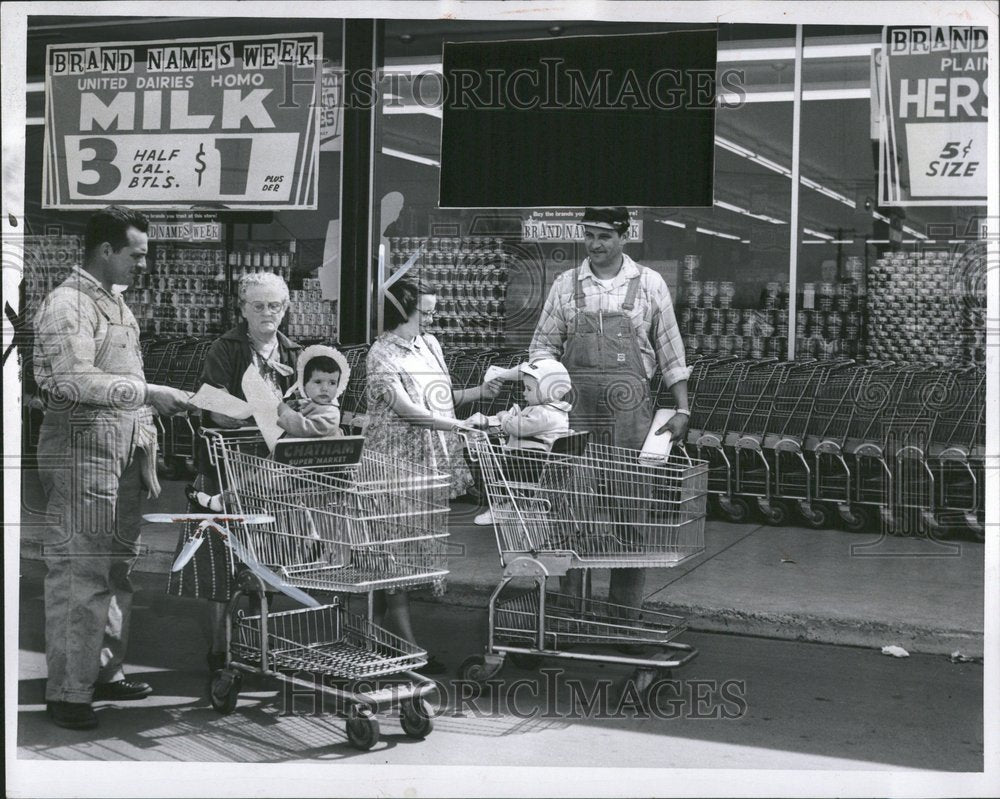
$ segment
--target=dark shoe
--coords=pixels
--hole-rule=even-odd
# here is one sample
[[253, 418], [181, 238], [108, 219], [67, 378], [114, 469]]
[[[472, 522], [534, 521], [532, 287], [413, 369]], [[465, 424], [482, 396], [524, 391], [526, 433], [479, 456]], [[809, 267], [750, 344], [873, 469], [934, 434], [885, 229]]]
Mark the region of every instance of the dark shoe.
[[206, 661], [210, 672], [214, 672], [225, 668], [226, 662], [226, 652], [221, 652], [209, 651], [206, 656]]
[[107, 683], [100, 683], [95, 686], [93, 697], [94, 701], [127, 701], [143, 699], [153, 693], [152, 687], [144, 682], [124, 679], [115, 682]]
[[426, 675], [437, 675], [446, 673], [448, 670], [447, 666], [432, 655], [430, 655], [425, 665], [414, 670], [418, 673]]
[[53, 723], [62, 728], [83, 730], [96, 728], [99, 723], [90, 703], [81, 703], [58, 701], [49, 701], [46, 708], [47, 713]]

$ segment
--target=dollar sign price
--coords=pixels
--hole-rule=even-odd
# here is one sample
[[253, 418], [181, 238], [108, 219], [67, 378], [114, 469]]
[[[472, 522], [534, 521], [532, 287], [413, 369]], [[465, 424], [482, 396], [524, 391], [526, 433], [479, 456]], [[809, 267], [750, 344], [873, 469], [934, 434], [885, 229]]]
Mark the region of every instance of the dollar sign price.
[[198, 187], [201, 187], [203, 174], [207, 167], [204, 157], [205, 153], [204, 145], [203, 143], [199, 145], [199, 151], [196, 156], [196, 160], [199, 165], [195, 168], [198, 178]]

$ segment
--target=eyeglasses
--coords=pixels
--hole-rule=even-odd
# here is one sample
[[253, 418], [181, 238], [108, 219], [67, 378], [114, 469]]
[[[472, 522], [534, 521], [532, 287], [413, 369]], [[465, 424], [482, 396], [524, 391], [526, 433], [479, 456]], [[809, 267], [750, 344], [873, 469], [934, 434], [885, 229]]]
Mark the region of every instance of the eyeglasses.
[[426, 309], [428, 310], [417, 308], [417, 311], [424, 316], [428, 316], [432, 317], [436, 315], [436, 309]]
[[258, 313], [263, 313], [265, 309], [273, 313], [279, 313], [285, 308], [285, 301], [275, 302], [267, 302], [257, 301], [246, 303], [251, 309]]

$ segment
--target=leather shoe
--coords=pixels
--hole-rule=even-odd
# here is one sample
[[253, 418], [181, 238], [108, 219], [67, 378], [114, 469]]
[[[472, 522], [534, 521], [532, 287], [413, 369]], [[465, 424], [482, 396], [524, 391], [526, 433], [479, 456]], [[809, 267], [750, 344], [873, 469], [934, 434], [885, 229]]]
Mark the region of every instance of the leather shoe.
[[98, 683], [95, 687], [93, 697], [94, 701], [127, 701], [143, 699], [153, 693], [152, 687], [144, 682], [124, 679], [115, 682], [105, 683]]
[[47, 713], [53, 723], [62, 728], [83, 730], [96, 728], [98, 724], [97, 717], [89, 703], [81, 703], [58, 701], [48, 701], [46, 707]]

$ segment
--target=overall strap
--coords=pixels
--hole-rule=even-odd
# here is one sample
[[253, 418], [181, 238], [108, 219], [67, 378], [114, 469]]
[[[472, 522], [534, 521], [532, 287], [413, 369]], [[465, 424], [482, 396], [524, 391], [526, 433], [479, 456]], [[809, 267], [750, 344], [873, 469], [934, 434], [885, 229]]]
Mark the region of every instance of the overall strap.
[[585, 311], [585, 299], [583, 283], [584, 267], [585, 266], [581, 265], [578, 272], [574, 277], [575, 282], [574, 299], [575, 308], [579, 311]]
[[640, 280], [641, 276], [638, 275], [630, 279], [626, 295], [621, 307], [625, 311], [630, 311], [633, 309], [640, 285]]

